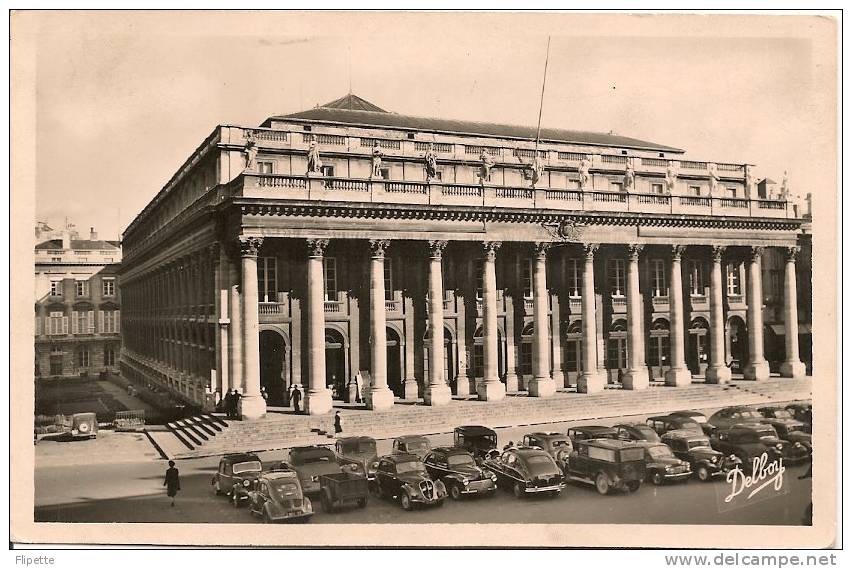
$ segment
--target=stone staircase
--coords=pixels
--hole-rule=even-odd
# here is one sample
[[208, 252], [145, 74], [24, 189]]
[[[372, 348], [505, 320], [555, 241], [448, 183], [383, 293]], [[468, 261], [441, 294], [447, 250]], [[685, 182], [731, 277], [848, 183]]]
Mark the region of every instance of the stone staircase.
[[[451, 432], [456, 425], [480, 424], [495, 428], [580, 420], [589, 420], [641, 414], [650, 415], [685, 409], [698, 409], [737, 405], [756, 405], [811, 398], [811, 379], [773, 379], [763, 382], [735, 381], [727, 385], [694, 384], [690, 386], [674, 388], [655, 383], [648, 390], [636, 391], [609, 389], [597, 394], [581, 394], [564, 390], [549, 398], [532, 398], [522, 394], [509, 396], [501, 402], [482, 402], [474, 400], [458, 400], [441, 407], [430, 407], [419, 404], [398, 404], [388, 410], [340, 409], [345, 435], [367, 435], [380, 439], [409, 434], [434, 434]], [[229, 452], [274, 450], [309, 444], [328, 444], [334, 437], [326, 433], [332, 430], [333, 414], [318, 416], [272, 413], [262, 420], [246, 422], [217, 420], [220, 428], [213, 437], [204, 427], [205, 422], [189, 420], [172, 431], [190, 440], [186, 448], [171, 458], [191, 458], [224, 454]]]
[[166, 427], [170, 433], [174, 435], [189, 451], [194, 451], [206, 444], [211, 442], [217, 435], [223, 432], [229, 427], [229, 423], [217, 415], [209, 414], [202, 414], [193, 416], [167, 423]]

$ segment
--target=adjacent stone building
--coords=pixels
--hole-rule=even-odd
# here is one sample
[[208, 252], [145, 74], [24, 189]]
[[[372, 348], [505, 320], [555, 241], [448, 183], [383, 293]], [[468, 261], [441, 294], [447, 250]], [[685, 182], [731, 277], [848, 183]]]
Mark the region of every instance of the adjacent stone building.
[[[122, 370], [129, 376], [158, 383], [190, 403], [209, 408], [226, 389], [241, 389], [244, 417], [264, 415], [263, 386], [270, 405], [286, 404], [290, 386], [302, 384], [308, 413], [329, 412], [333, 397], [346, 397], [356, 376], [363, 378], [367, 406], [383, 409], [402, 397], [436, 405], [449, 403], [453, 395], [495, 400], [518, 390], [545, 397], [562, 388], [594, 393], [610, 383], [641, 390], [657, 379], [675, 387], [695, 381], [726, 382], [734, 372], [759, 381], [774, 371], [789, 376], [804, 374], [798, 333], [809, 333], [809, 299], [810, 260], [799, 253], [807, 225], [803, 212], [782, 193], [760, 198], [750, 165], [687, 159], [681, 149], [623, 136], [543, 128], [537, 142], [536, 128], [399, 115], [351, 95], [317, 108], [267, 119], [260, 127], [217, 126], [124, 232], [124, 260], [120, 276], [124, 299]], [[774, 286], [771, 302], [764, 307], [767, 277]]]

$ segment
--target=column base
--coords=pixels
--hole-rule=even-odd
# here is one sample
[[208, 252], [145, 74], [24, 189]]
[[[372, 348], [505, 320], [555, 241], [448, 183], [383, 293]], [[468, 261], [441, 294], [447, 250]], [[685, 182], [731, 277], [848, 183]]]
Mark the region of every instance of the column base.
[[769, 379], [770, 373], [768, 362], [764, 359], [763, 361], [753, 362], [749, 362], [745, 367], [743, 373], [745, 379], [749, 380], [760, 381]]
[[388, 387], [384, 386], [383, 387], [371, 388], [367, 393], [367, 407], [372, 410], [386, 409], [392, 407], [394, 404], [394, 396]]
[[320, 389], [313, 391], [309, 390], [306, 394], [304, 404], [305, 412], [310, 415], [318, 415], [325, 414], [331, 411], [333, 407], [332, 395], [330, 390], [326, 389]]
[[714, 366], [710, 365], [705, 372], [705, 379], [706, 383], [715, 384], [725, 384], [731, 382], [731, 369], [724, 365], [718, 366]]
[[404, 399], [417, 399], [419, 396], [419, 387], [416, 379], [406, 379], [404, 382]]
[[266, 401], [259, 395], [244, 395], [239, 400], [239, 414], [243, 420], [249, 420], [258, 419], [265, 416], [266, 412]]
[[804, 377], [806, 374], [806, 367], [804, 363], [800, 361], [784, 361], [780, 367], [780, 372], [783, 377]]
[[520, 384], [519, 378], [517, 374], [506, 374], [505, 392], [518, 392]]
[[498, 380], [485, 380], [477, 388], [478, 399], [482, 401], [498, 401], [504, 399], [506, 394], [506, 387]]
[[606, 383], [606, 379], [604, 375], [597, 372], [593, 373], [583, 373], [578, 376], [577, 381], [577, 389], [578, 393], [595, 393], [604, 391]]
[[691, 385], [692, 381], [692, 376], [690, 370], [684, 367], [685, 368], [680, 368], [670, 369], [665, 372], [665, 384], [669, 386], [681, 387], [684, 386]]
[[528, 387], [529, 395], [533, 397], [546, 397], [554, 395], [556, 392], [556, 382], [551, 377], [535, 377], [529, 381]]
[[466, 376], [459, 376], [456, 381], [457, 389], [456, 387], [457, 396], [468, 396], [472, 394], [471, 385], [470, 379]]
[[628, 390], [640, 390], [648, 388], [649, 384], [649, 377], [647, 367], [640, 367], [642, 368], [630, 369], [623, 375], [622, 381], [623, 389]]
[[426, 405], [433, 406], [445, 405], [451, 402], [452, 396], [449, 386], [445, 384], [440, 384], [438, 385], [427, 385], [424, 391], [424, 402]]
[[554, 384], [560, 388], [566, 383], [566, 377], [563, 371], [559, 370], [559, 371], [554, 370], [551, 373]]

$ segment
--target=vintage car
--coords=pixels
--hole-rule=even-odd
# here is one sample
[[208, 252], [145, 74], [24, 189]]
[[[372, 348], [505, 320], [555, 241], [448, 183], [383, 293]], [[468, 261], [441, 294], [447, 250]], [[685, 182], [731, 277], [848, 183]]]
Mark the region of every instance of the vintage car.
[[708, 435], [712, 433], [716, 428], [715, 426], [709, 423], [705, 414], [699, 411], [691, 410], [683, 410], [679, 411], [676, 411], [669, 414], [671, 416], [681, 416], [690, 418], [699, 424], [704, 433]]
[[470, 453], [463, 449], [455, 447], [440, 447], [428, 452], [423, 461], [428, 473], [433, 480], [441, 480], [447, 489], [451, 498], [458, 500], [467, 495], [493, 495], [496, 489], [497, 476], [489, 470], [477, 466], [473, 457]]
[[413, 454], [417, 456], [422, 460], [427, 455], [431, 449], [431, 443], [427, 437], [419, 435], [410, 435], [408, 436], [401, 436], [394, 439], [392, 449], [392, 454]]
[[343, 437], [337, 440], [335, 447], [338, 462], [343, 469], [361, 473], [371, 480], [375, 480], [375, 474], [378, 463], [376, 445], [376, 440], [371, 437], [366, 436]]
[[70, 427], [70, 436], [73, 438], [84, 438], [88, 439], [97, 437], [98, 429], [98, 422], [96, 414], [92, 412], [86, 412], [84, 413], [76, 413], [71, 416]]
[[721, 409], [714, 413], [708, 420], [709, 423], [718, 428], [729, 428], [736, 424], [747, 423], [759, 423], [763, 418], [762, 414], [753, 408], [745, 406], [733, 406]]
[[661, 416], [648, 417], [645, 424], [661, 436], [670, 430], [691, 430], [699, 434], [704, 434], [700, 424], [693, 419], [689, 417], [678, 415], [667, 415]]
[[742, 462], [735, 454], [726, 455], [712, 448], [710, 440], [707, 435], [697, 433], [693, 430], [674, 430], [666, 433], [661, 437], [661, 441], [672, 449], [674, 455], [690, 464], [692, 470], [700, 481], [705, 482], [711, 481], [715, 476], [725, 476], [730, 470], [741, 466]]
[[772, 412], [763, 410], [771, 408], [763, 408], [758, 410], [764, 414], [763, 422], [772, 426], [777, 433], [778, 437], [789, 442], [802, 444], [807, 450], [809, 454], [812, 453], [812, 435], [808, 432], [809, 428], [803, 423], [792, 418], [792, 413], [783, 408], [775, 408]]
[[280, 468], [295, 471], [298, 475], [302, 490], [306, 494], [314, 494], [320, 491], [319, 477], [326, 474], [333, 474], [342, 472], [335, 453], [330, 448], [323, 446], [303, 446], [290, 449], [288, 458], [280, 463]]
[[761, 439], [759, 434], [751, 429], [739, 427], [725, 428], [720, 428], [710, 436], [711, 447], [726, 455], [735, 455], [742, 463], [741, 467], [745, 474], [751, 474], [755, 461], [760, 460], [763, 455], [767, 453], [767, 461], [773, 461], [782, 457], [782, 450], [774, 446], [768, 446]]
[[653, 484], [658, 486], [668, 482], [685, 481], [691, 476], [692, 472], [689, 462], [676, 457], [669, 446], [660, 442], [637, 441], [636, 444], [644, 449], [646, 468], [646, 480], [650, 480]]
[[524, 436], [523, 441], [523, 446], [536, 447], [540, 448], [552, 456], [561, 469], [566, 462], [573, 448], [570, 437], [566, 434], [550, 431], [545, 432], [540, 432], [530, 433]]
[[784, 459], [785, 463], [795, 464], [807, 460], [810, 454], [809, 450], [800, 442], [791, 442], [780, 438], [776, 430], [771, 424], [761, 423], [747, 423], [735, 425], [735, 428], [741, 428], [750, 430], [758, 435], [764, 444], [781, 452], [781, 455]]
[[792, 413], [793, 418], [805, 424], [807, 433], [812, 433], [812, 405], [809, 403], [794, 403], [786, 406], [786, 409]]
[[297, 472], [290, 470], [274, 470], [262, 474], [254, 480], [248, 493], [248, 507], [251, 514], [261, 517], [265, 523], [272, 523], [280, 521], [307, 521], [314, 513], [310, 499], [304, 495]]
[[635, 442], [605, 439], [574, 441], [575, 448], [569, 459], [566, 475], [572, 480], [593, 484], [600, 494], [607, 494], [615, 489], [633, 492], [639, 489], [646, 476], [645, 450]]
[[446, 486], [439, 480], [434, 481], [430, 478], [426, 468], [416, 455], [406, 454], [392, 454], [379, 458], [376, 473], [376, 489], [380, 497], [388, 497], [399, 500], [402, 507], [408, 511], [419, 505], [428, 506], [442, 506], [447, 494]]
[[498, 487], [511, 488], [515, 496], [520, 498], [529, 494], [545, 493], [554, 496], [559, 494], [565, 486], [565, 479], [562, 471], [552, 456], [542, 449], [530, 447], [518, 447], [505, 450], [498, 456], [488, 459], [484, 462], [485, 467], [496, 474]]
[[575, 446], [578, 441], [597, 439], [603, 438], [608, 439], [618, 439], [618, 433], [616, 428], [610, 427], [594, 425], [595, 426], [581, 426], [569, 428], [567, 434]]
[[472, 454], [477, 463], [481, 463], [491, 451], [495, 450], [497, 446], [497, 436], [496, 432], [489, 428], [483, 426], [473, 425], [467, 425], [454, 428], [454, 447], [463, 448]]
[[656, 431], [647, 425], [640, 423], [626, 423], [613, 426], [617, 431], [617, 438], [621, 440], [632, 441], [660, 442], [660, 438]]
[[211, 480], [216, 495], [225, 494], [229, 496], [234, 506], [238, 507], [249, 498], [248, 493], [253, 483], [262, 473], [262, 463], [258, 456], [252, 453], [236, 453], [224, 455], [220, 459], [218, 470]]
[[340, 473], [324, 474], [319, 476], [321, 503], [324, 511], [328, 513], [334, 512], [337, 508], [355, 505], [360, 508], [366, 507], [370, 491], [368, 481], [363, 474], [356, 472], [338, 472]]

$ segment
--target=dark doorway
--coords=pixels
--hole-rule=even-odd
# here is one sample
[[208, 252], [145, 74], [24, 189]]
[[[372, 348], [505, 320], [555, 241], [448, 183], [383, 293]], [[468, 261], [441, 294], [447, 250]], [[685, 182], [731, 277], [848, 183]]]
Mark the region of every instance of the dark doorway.
[[270, 330], [262, 330], [260, 334], [260, 373], [261, 387], [265, 388], [268, 396], [267, 404], [273, 406], [285, 406], [286, 380], [286, 372], [289, 368], [287, 359], [288, 355], [284, 338], [277, 332]]
[[704, 376], [708, 364], [710, 347], [709, 344], [709, 326], [707, 322], [704, 318], [696, 318], [691, 322], [688, 336], [689, 340], [689, 344], [687, 356], [687, 365], [690, 371], [694, 375]]
[[[444, 377], [447, 384], [453, 393], [456, 393], [457, 381], [455, 373], [455, 359], [454, 348], [451, 334], [447, 328], [443, 328], [444, 355]], [[429, 379], [430, 348], [432, 339], [428, 329], [424, 337], [424, 374], [425, 382], [428, 383]]]
[[344, 395], [344, 389], [347, 382], [346, 377], [344, 339], [341, 333], [332, 329], [326, 329], [325, 336], [326, 372], [326, 384], [328, 388], [332, 390], [334, 399], [342, 400]]
[[386, 329], [387, 339], [387, 350], [386, 354], [387, 374], [387, 381], [389, 387], [396, 397], [403, 397], [404, 393], [404, 388], [401, 369], [402, 361], [401, 353], [402, 347], [399, 336], [394, 329], [389, 327]]
[[742, 373], [745, 366], [748, 361], [749, 355], [748, 334], [745, 322], [739, 316], [734, 316], [729, 319], [727, 328], [731, 370], [736, 373]]
[[650, 332], [648, 365], [652, 379], [659, 378], [663, 378], [665, 373], [669, 369], [670, 343], [670, 326], [669, 321], [663, 318], [659, 318], [653, 322]]

